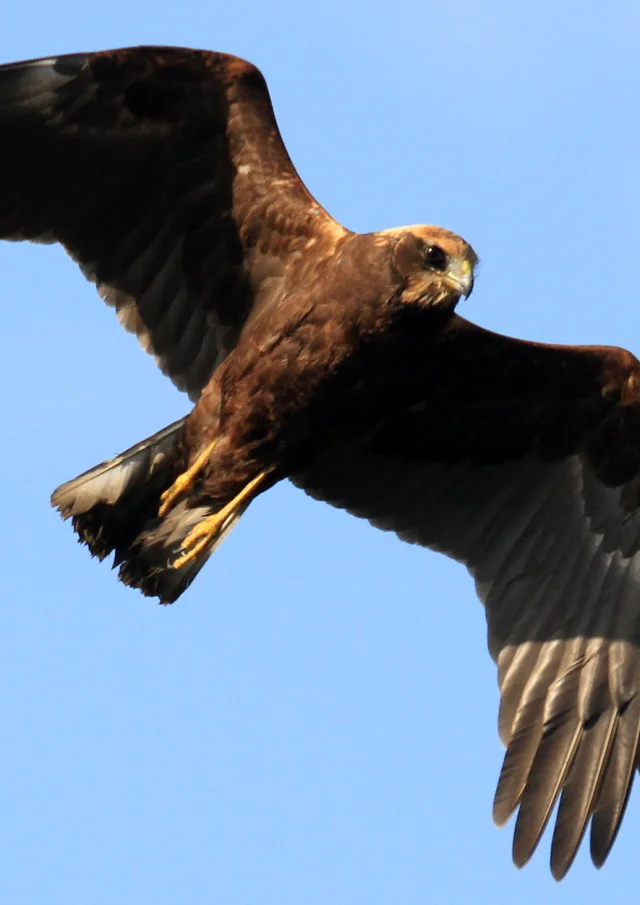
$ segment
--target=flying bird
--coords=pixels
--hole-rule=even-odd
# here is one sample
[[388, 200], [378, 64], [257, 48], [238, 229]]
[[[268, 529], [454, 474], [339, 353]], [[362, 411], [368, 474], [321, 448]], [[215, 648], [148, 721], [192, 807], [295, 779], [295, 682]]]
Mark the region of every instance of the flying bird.
[[254, 66], [232, 55], [179, 48], [140, 47], [30, 61], [0, 67], [0, 239], [60, 243], [166, 375], [195, 402], [188, 416], [56, 489], [51, 501], [100, 560], [113, 552], [121, 580], [166, 604], [177, 600], [255, 497], [287, 477], [309, 494], [467, 564], [486, 609], [490, 651], [498, 666], [501, 703], [498, 730], [507, 749], [493, 812], [500, 825], [517, 810], [513, 854], [519, 867], [529, 859], [559, 798], [551, 851], [551, 872], [560, 879], [569, 868], [589, 823], [593, 862], [600, 867], [614, 842], [639, 762], [640, 708], [640, 363], [618, 348], [541, 345], [487, 332], [456, 315], [456, 303], [471, 292], [477, 259], [469, 243], [436, 226], [414, 226], [361, 235], [342, 227], [318, 204], [302, 183], [281, 140], [264, 78]]

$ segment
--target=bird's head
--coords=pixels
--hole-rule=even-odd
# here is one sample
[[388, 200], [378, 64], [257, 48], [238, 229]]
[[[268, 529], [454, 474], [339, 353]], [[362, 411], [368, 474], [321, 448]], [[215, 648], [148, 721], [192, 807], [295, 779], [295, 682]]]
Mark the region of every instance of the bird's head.
[[479, 259], [469, 244], [456, 234], [440, 227], [419, 225], [389, 230], [378, 233], [379, 238], [388, 243], [392, 265], [403, 285], [401, 300], [405, 303], [429, 307], [442, 305], [453, 308], [462, 296], [469, 296], [473, 288], [475, 268]]

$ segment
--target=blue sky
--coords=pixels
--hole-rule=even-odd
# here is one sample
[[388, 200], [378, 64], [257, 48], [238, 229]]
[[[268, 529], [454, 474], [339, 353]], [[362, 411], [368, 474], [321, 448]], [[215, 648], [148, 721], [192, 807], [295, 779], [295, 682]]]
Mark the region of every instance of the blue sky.
[[[547, 834], [533, 862], [521, 873], [510, 864], [511, 829], [495, 830], [490, 809], [502, 753], [496, 730], [498, 696], [481, 607], [465, 569], [280, 486], [257, 501], [190, 590], [175, 607], [161, 608], [118, 584], [107, 566], [93, 562], [47, 504], [53, 487], [184, 414], [188, 402], [155, 369], [59, 249], [5, 244], [0, 249], [3, 399], [0, 672], [3, 743], [0, 749], [0, 899], [12, 905], [357, 905], [463, 903], [602, 902], [603, 896], [626, 897], [635, 878], [640, 821], [640, 791], [635, 791], [616, 847], [602, 872], [594, 870], [584, 850], [560, 887], [549, 878]], [[545, 341], [620, 344], [639, 352], [640, 229], [637, 165], [640, 124], [637, 2], [406, 2], [242, 3], [33, 3], [2, 9], [1, 61], [143, 43], [168, 43], [230, 51], [258, 63], [268, 80], [282, 132], [296, 166], [316, 197], [349, 228], [364, 231], [416, 222], [438, 223], [462, 234], [477, 249], [483, 264], [464, 315], [498, 331]]]

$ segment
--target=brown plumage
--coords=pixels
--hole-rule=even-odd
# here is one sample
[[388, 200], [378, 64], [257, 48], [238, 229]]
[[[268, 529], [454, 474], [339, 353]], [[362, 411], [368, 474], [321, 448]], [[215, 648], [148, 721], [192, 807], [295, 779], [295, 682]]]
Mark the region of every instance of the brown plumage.
[[520, 866], [531, 856], [557, 799], [561, 798], [552, 846], [552, 870], [557, 879], [567, 872], [590, 820], [592, 860], [602, 865], [615, 838], [639, 761], [640, 695], [640, 364], [631, 354], [615, 348], [544, 346], [489, 333], [455, 315], [458, 298], [471, 291], [476, 257], [468, 243], [443, 228], [419, 226], [360, 236], [337, 224], [305, 190], [281, 142], [264, 81], [254, 66], [228, 55], [173, 48], [137, 48], [15, 64], [0, 68], [0, 238], [61, 243], [166, 374], [197, 403], [188, 417], [57, 489], [52, 501], [100, 559], [113, 552], [123, 581], [166, 603], [178, 598], [257, 493], [287, 476], [312, 495], [346, 509], [405, 539], [440, 551], [468, 565], [487, 610], [490, 650], [498, 665], [502, 700], [499, 727], [507, 752], [495, 799], [495, 819], [500, 824], [518, 809], [513, 857]]

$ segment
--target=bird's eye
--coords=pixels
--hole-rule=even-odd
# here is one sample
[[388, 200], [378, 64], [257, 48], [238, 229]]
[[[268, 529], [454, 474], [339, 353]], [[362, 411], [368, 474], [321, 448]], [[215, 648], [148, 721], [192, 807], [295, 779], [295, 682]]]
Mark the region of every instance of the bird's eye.
[[448, 264], [448, 257], [439, 245], [431, 245], [426, 248], [424, 262], [426, 266], [432, 269], [440, 271], [445, 271]]

